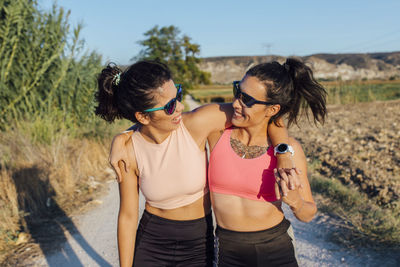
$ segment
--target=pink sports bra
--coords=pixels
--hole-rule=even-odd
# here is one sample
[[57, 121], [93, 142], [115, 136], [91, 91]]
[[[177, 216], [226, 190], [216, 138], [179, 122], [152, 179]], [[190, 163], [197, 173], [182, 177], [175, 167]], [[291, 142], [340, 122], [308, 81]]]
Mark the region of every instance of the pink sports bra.
[[275, 179], [273, 170], [276, 166], [276, 159], [273, 155], [273, 148], [272, 146], [262, 155], [256, 158], [250, 159], [244, 159], [235, 153], [230, 144], [230, 139], [232, 128], [225, 130], [211, 153], [210, 158], [208, 174], [210, 191], [212, 192], [237, 196], [253, 200], [273, 202], [277, 200], [275, 194], [274, 187]]
[[178, 129], [172, 132], [169, 137], [160, 144], [151, 143], [145, 140], [139, 131], [135, 131], [132, 136], [134, 149], [139, 172], [139, 186], [148, 203], [153, 207], [165, 209], [172, 209], [184, 206], [194, 202], [208, 192], [206, 172], [207, 165], [205, 151], [201, 151], [196, 143], [182, 122], [181, 122]]

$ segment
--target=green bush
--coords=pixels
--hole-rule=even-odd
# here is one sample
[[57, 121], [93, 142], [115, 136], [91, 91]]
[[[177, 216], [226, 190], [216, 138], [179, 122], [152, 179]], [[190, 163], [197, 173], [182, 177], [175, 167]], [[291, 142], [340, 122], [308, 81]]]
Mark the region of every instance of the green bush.
[[363, 102], [369, 102], [378, 100], [383, 101], [396, 99], [400, 98], [400, 84], [395, 82], [366, 83], [359, 83], [356, 82], [352, 83], [339, 83], [332, 85], [326, 85], [325, 88], [327, 89], [328, 95], [327, 102], [330, 104], [347, 104]]
[[94, 93], [96, 86], [96, 74], [101, 70], [101, 56], [94, 52], [84, 51], [84, 42], [79, 36], [81, 29], [81, 24], [71, 30], [68, 21], [69, 13], [54, 5], [50, 12], [40, 11], [37, 1], [25, 0], [0, 0], [0, 107], [0, 130], [10, 130], [14, 127], [22, 127], [27, 123], [32, 124], [33, 138], [48, 143], [50, 136], [65, 128], [75, 133], [83, 126], [87, 126], [95, 123], [94, 108]]

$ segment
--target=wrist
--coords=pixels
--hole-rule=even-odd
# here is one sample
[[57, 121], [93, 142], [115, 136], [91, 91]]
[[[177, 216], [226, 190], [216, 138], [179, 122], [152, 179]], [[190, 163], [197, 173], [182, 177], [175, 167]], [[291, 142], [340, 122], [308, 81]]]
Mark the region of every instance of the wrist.
[[274, 147], [274, 156], [281, 154], [288, 154], [290, 153], [293, 157], [294, 153], [293, 147], [285, 143], [280, 143]]
[[289, 152], [284, 153], [278, 154], [277, 152], [276, 157], [277, 158], [279, 159], [280, 158], [291, 158], [293, 157], [291, 153]]

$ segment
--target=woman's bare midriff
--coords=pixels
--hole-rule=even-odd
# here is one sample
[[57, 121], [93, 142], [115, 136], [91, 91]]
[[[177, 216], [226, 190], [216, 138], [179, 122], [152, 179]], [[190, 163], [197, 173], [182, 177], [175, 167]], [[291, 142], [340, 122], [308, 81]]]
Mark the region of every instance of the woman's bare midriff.
[[188, 205], [181, 207], [173, 209], [162, 209], [150, 206], [146, 201], [145, 209], [150, 213], [158, 216], [164, 218], [172, 220], [192, 220], [201, 218], [207, 215], [211, 212], [211, 204], [209, 192], [202, 197], [194, 202]]
[[216, 217], [217, 223], [222, 228], [231, 230], [244, 232], [265, 230], [279, 224], [283, 219], [284, 215], [281, 206], [281, 201], [270, 202], [251, 200], [236, 196], [216, 193], [211, 193], [211, 197], [213, 204], [213, 210]]

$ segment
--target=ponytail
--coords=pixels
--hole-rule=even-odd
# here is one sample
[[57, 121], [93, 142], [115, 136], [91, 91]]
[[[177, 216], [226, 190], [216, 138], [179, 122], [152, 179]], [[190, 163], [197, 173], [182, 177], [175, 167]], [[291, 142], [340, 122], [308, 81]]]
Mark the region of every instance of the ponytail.
[[310, 107], [314, 118], [314, 123], [324, 123], [327, 112], [326, 107], [326, 90], [315, 80], [311, 69], [302, 62], [293, 58], [288, 58], [283, 65], [275, 61], [274, 62], [259, 64], [247, 71], [246, 75], [256, 77], [265, 87], [267, 92], [266, 96], [269, 101], [280, 105], [280, 109], [278, 113], [271, 117], [270, 121], [279, 126], [277, 120], [288, 113], [288, 126], [293, 123], [298, 124], [298, 116], [301, 108], [303, 109], [308, 119], [307, 107]]
[[108, 122], [113, 122], [117, 118], [121, 117], [118, 111], [118, 108], [116, 104], [116, 92], [118, 89], [118, 85], [120, 81], [122, 72], [115, 64], [111, 63], [101, 71], [98, 77], [98, 90], [95, 96], [97, 101], [100, 104], [96, 107], [95, 114], [99, 116]]
[[283, 66], [287, 71], [290, 76], [293, 83], [293, 89], [288, 118], [288, 125], [293, 122], [297, 124], [298, 120], [298, 115], [301, 108], [303, 108], [308, 119], [307, 105], [311, 108], [314, 120], [314, 124], [318, 122], [322, 124], [324, 123], [327, 112], [326, 107], [326, 91], [321, 84], [320, 84], [314, 79], [312, 70], [301, 61], [291, 58], [287, 58], [287, 59]]
[[172, 79], [170, 71], [166, 65], [156, 61], [144, 60], [136, 63], [130, 66], [123, 72], [114, 64], [107, 65], [98, 76], [98, 90], [95, 95], [98, 105], [94, 113], [109, 122], [113, 122], [115, 119], [124, 118], [136, 123], [138, 122], [135, 115], [136, 112], [145, 112], [146, 109], [153, 107], [156, 103], [155, 95], [157, 90], [167, 82]]

